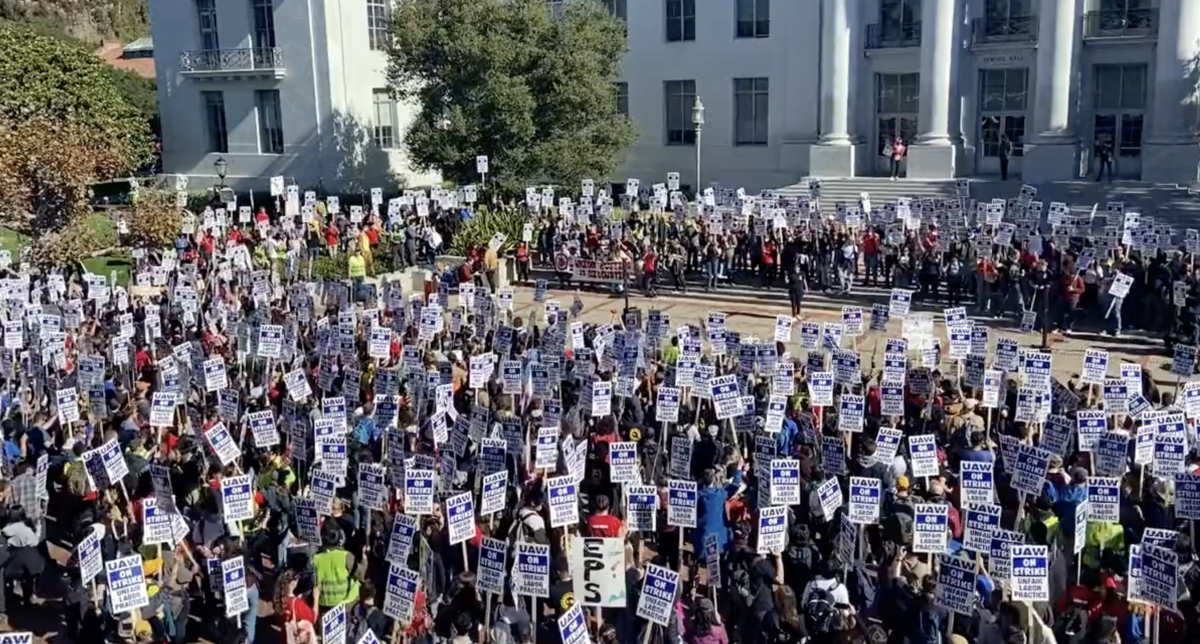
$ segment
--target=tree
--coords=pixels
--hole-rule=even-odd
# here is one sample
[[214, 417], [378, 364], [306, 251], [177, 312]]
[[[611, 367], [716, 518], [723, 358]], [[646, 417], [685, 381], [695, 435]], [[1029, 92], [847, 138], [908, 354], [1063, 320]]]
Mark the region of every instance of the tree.
[[107, 66], [85, 48], [12, 25], [0, 24], [0, 39], [10, 44], [0, 63], [0, 224], [32, 238], [35, 244], [49, 244], [92, 214], [88, 202], [89, 184], [116, 177], [149, 159], [152, 148], [148, 125], [142, 113], [123, 96]]
[[419, 111], [404, 140], [410, 162], [424, 170], [440, 170], [446, 178], [458, 183], [479, 183], [474, 164], [477, 155], [489, 156], [488, 186], [512, 194], [535, 182], [577, 186], [583, 178], [604, 179], [613, 173], [624, 149], [636, 142], [636, 133], [630, 120], [616, 111], [614, 83], [626, 46], [623, 24], [609, 15], [600, 2], [570, 2], [552, 16], [544, 0], [408, 0], [397, 4], [392, 16], [388, 71], [389, 85], [397, 99], [414, 103]]
[[[129, 237], [122, 242], [131, 247], [155, 249], [169, 246], [182, 229], [184, 209], [177, 206], [177, 193], [165, 190], [139, 190], [130, 210], [125, 216], [126, 222], [129, 227]], [[189, 206], [201, 200], [197, 195], [194, 200], [189, 197]], [[202, 212], [204, 207], [199, 207], [195, 212]]]

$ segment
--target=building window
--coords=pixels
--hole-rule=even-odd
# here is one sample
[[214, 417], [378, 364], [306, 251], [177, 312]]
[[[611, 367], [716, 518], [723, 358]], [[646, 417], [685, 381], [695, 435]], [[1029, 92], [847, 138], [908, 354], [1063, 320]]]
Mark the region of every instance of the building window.
[[627, 22], [627, 0], [603, 0], [611, 16], [623, 22]]
[[919, 113], [919, 74], [914, 72], [909, 74], [878, 74], [876, 113]]
[[206, 120], [209, 153], [228, 153], [228, 136], [223, 91], [203, 91], [202, 96]]
[[880, 11], [880, 27], [882, 40], [908, 40], [914, 32], [915, 27], [921, 24], [921, 0], [881, 0]]
[[259, 140], [260, 153], [267, 154], [282, 154], [284, 150], [284, 144], [280, 95], [279, 90], [256, 90], [256, 99], [258, 115], [260, 142]]
[[388, 35], [389, 27], [389, 17], [388, 0], [367, 0], [369, 46], [371, 50], [380, 51], [385, 49], [389, 41]]
[[664, 82], [665, 98], [666, 145], [694, 145], [696, 138], [695, 126], [692, 120], [692, 110], [696, 97], [696, 85], [694, 80], [677, 80]]
[[551, 18], [558, 19], [562, 18], [564, 11], [564, 0], [547, 0], [547, 5]]
[[1033, 0], [987, 0], [985, 6], [985, 16], [990, 21], [1004, 22], [1016, 18], [1020, 18], [1029, 16], [1033, 14], [1032, 5]]
[[1146, 103], [1147, 66], [1143, 64], [1116, 64], [1112, 65], [1095, 65], [1094, 107], [1098, 110], [1144, 110]]
[[770, 0], [736, 0], [736, 20], [737, 26], [736, 37], [741, 38], [764, 38], [770, 35]]
[[1132, 10], [1139, 10], [1151, 8], [1153, 4], [1152, 0], [1101, 0], [1099, 10], [1102, 11], [1109, 11], [1126, 12]]
[[219, 41], [217, 16], [215, 4], [215, 0], [196, 0], [201, 49], [208, 51], [216, 50], [220, 48]]
[[769, 78], [742, 78], [734, 80], [735, 118], [735, 145], [767, 145], [769, 126]]
[[1027, 102], [1028, 80], [1028, 69], [994, 69], [982, 71], [981, 98], [982, 111], [986, 112], [1009, 111], [1025, 111]]
[[629, 116], [629, 93], [627, 81], [614, 83], [615, 105], [616, 112], [624, 116]]
[[1107, 64], [1094, 66], [1094, 86], [1093, 97], [1095, 146], [1105, 143], [1111, 145], [1118, 157], [1139, 157], [1141, 153], [1144, 116], [1146, 105], [1148, 67], [1144, 64]]
[[981, 127], [980, 134], [984, 157], [999, 157], [1002, 139], [1006, 137], [1012, 144], [1012, 157], [1023, 157], [1023, 139], [1025, 131], [1028, 93], [1028, 69], [993, 69], [980, 71], [980, 93]]
[[909, 74], [877, 74], [876, 97], [877, 131], [878, 137], [876, 154], [882, 155], [886, 145], [898, 136], [910, 144], [915, 137], [918, 125], [920, 73]]
[[666, 22], [667, 40], [670, 42], [695, 41], [695, 0], [666, 0]]
[[381, 89], [373, 89], [373, 107], [374, 111], [373, 132], [373, 142], [376, 147], [386, 149], [395, 147], [396, 117], [395, 108], [389, 90], [385, 88]]
[[272, 48], [276, 46], [273, 0], [252, 0], [252, 14], [254, 29], [254, 46], [259, 49]]

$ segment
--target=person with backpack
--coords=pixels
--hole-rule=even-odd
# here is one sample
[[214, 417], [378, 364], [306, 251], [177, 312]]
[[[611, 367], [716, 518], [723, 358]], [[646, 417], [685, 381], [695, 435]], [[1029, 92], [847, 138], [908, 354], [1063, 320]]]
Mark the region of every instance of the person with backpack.
[[383, 642], [391, 635], [390, 620], [375, 604], [376, 598], [376, 588], [370, 580], [363, 580], [358, 588], [357, 601], [346, 610], [346, 642], [359, 642], [369, 631], [373, 633], [377, 640]]
[[544, 495], [540, 487], [536, 487], [526, 492], [522, 499], [523, 506], [517, 513], [509, 532], [508, 539], [510, 548], [519, 542], [548, 545], [547, 525], [542, 513], [544, 502]]
[[732, 551], [728, 557], [728, 574], [722, 576], [730, 590], [728, 597], [728, 607], [724, 614], [733, 616], [731, 636], [740, 644], [755, 644], [760, 641], [761, 627], [772, 614], [774, 609], [773, 588], [777, 578], [782, 576], [782, 563], [778, 572], [771, 561], [759, 555], [749, 544], [749, 525], [741, 527], [735, 534]]
[[844, 621], [842, 613], [852, 611], [848, 587], [841, 581], [845, 574], [845, 565], [840, 556], [836, 555], [818, 564], [814, 578], [805, 586], [801, 599], [801, 603], [806, 633], [811, 637], [830, 636], [840, 630]]

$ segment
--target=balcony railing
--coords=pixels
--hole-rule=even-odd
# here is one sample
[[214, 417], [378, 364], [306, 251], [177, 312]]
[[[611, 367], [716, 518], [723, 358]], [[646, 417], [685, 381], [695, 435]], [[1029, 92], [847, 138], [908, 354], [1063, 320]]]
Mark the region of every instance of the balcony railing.
[[1038, 38], [1038, 19], [1036, 15], [1027, 16], [1012, 16], [1005, 18], [978, 18], [973, 20], [972, 30], [974, 44], [980, 44], [1015, 42], [1036, 42]]
[[876, 23], [867, 25], [865, 49], [871, 49], [898, 48], [915, 47], [919, 46], [921, 42], [921, 22], [906, 22], [904, 23]]
[[1158, 28], [1158, 8], [1138, 8], [1132, 9], [1097, 11], [1087, 12], [1084, 16], [1084, 38], [1092, 38], [1146, 37], [1157, 34]]
[[185, 51], [180, 54], [180, 72], [187, 74], [207, 75], [211, 74], [280, 73], [285, 69], [281, 49], [275, 46], [269, 48], [251, 48]]

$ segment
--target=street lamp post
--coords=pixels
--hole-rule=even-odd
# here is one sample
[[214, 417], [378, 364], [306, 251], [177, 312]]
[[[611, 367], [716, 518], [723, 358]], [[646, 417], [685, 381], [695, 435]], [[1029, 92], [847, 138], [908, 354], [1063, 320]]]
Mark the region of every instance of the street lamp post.
[[224, 159], [223, 157], [219, 156], [214, 163], [214, 168], [219, 181], [217, 186], [218, 192], [226, 187], [225, 181], [227, 174], [228, 163]]
[[701, 189], [701, 152], [702, 132], [705, 121], [704, 113], [705, 109], [703, 104], [698, 95], [694, 101], [692, 112], [692, 121], [694, 126], [695, 132], [696, 164], [696, 182], [695, 193], [698, 202]]

